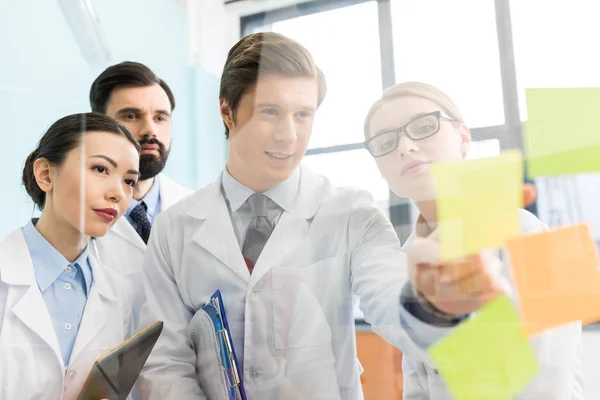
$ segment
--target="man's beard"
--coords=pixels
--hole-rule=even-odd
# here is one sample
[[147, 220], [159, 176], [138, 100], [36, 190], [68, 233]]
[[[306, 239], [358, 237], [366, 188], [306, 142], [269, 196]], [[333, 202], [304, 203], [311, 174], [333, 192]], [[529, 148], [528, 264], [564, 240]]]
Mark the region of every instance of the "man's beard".
[[166, 149], [163, 143], [154, 138], [144, 138], [138, 143], [141, 145], [157, 145], [159, 154], [158, 155], [152, 154], [144, 154], [140, 155], [139, 169], [141, 175], [140, 180], [147, 180], [153, 178], [163, 170], [166, 164], [170, 150]]

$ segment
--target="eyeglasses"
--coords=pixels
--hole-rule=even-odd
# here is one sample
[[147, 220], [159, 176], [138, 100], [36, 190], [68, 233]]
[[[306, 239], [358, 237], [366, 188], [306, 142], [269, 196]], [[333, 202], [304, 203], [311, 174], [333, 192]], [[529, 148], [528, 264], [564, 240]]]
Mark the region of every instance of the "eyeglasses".
[[401, 135], [404, 134], [414, 141], [422, 140], [431, 137], [440, 131], [440, 119], [455, 121], [440, 111], [435, 111], [420, 116], [410, 121], [402, 127], [394, 130], [381, 132], [370, 138], [364, 142], [364, 146], [370, 153], [374, 157], [382, 157], [394, 151], [398, 147]]

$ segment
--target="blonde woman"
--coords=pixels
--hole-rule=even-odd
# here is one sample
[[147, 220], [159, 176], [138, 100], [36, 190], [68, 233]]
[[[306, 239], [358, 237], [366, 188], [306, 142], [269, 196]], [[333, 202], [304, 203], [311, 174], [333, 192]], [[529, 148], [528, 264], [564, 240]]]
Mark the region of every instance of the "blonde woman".
[[[439, 251], [435, 194], [430, 165], [435, 162], [462, 160], [471, 146], [471, 136], [458, 108], [448, 96], [433, 86], [416, 82], [405, 82], [387, 89], [379, 100], [372, 105], [364, 124], [365, 146], [374, 158], [383, 177], [398, 196], [413, 200], [419, 211], [415, 230], [404, 245], [410, 257], [419, 260], [423, 267], [416, 271], [411, 271], [412, 293], [418, 306], [410, 309], [415, 318], [427, 323], [450, 328], [501, 292], [510, 292], [510, 288], [504, 285], [501, 271], [495, 272], [501, 264], [496, 253], [486, 252], [478, 256], [490, 274], [476, 274], [476, 280], [469, 267], [438, 268], [434, 261]], [[535, 379], [518, 395], [517, 399], [535, 399], [552, 400], [583, 399], [580, 352], [581, 342], [581, 325], [576, 323], [549, 330], [531, 340], [536, 352], [541, 371]], [[404, 382], [404, 399], [452, 399], [435, 366], [406, 357], [403, 362]], [[538, 232], [547, 228], [534, 215], [524, 210], [520, 210], [521, 232], [526, 233]], [[423, 336], [422, 345], [427, 346], [440, 337], [426, 324], [422, 324], [422, 332], [413, 332], [413, 336]], [[459, 289], [461, 296], [444, 297], [445, 288]], [[403, 303], [408, 305], [410, 294], [403, 293]]]

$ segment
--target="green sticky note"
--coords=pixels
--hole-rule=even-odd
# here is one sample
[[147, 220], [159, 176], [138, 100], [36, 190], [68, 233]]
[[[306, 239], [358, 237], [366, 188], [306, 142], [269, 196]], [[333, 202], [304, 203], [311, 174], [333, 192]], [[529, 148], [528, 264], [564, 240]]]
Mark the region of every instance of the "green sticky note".
[[600, 88], [555, 88], [551, 89], [526, 89], [526, 97], [528, 120], [524, 125], [524, 142], [528, 168], [528, 177], [549, 176], [594, 172], [600, 171], [600, 126], [598, 120], [600, 109]]
[[453, 332], [430, 347], [428, 351], [455, 400], [504, 400], [513, 399], [540, 370], [534, 351], [525, 334], [520, 323], [518, 313], [508, 298], [502, 295], [487, 304], [477, 312], [475, 316], [458, 326]]
[[485, 248], [503, 246], [508, 239], [519, 235], [519, 220], [518, 213], [523, 201], [523, 164], [520, 150], [511, 150], [503, 153], [497, 157], [454, 162], [435, 163], [432, 167], [435, 188], [441, 255], [442, 260], [448, 260], [478, 253]]

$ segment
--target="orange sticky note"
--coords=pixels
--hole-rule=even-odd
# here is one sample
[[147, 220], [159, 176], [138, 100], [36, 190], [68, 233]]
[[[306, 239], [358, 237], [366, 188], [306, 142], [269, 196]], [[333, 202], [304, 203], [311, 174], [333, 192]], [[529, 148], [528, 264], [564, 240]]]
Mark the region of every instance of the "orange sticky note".
[[522, 321], [526, 332], [530, 335], [567, 323], [581, 320], [586, 323], [600, 320], [600, 263], [595, 243], [586, 223], [560, 228], [552, 231], [523, 236], [509, 240], [507, 245], [515, 286], [518, 292]]

